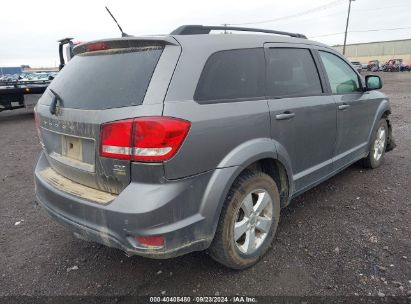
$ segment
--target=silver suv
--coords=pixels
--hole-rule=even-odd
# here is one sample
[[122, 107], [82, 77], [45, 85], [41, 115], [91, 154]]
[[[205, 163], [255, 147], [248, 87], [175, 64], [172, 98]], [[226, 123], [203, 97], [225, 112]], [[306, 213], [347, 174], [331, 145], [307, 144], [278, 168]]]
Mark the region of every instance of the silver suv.
[[[74, 56], [53, 81], [36, 106], [36, 122], [43, 149], [35, 170], [36, 195], [38, 200], [53, 218], [73, 231], [78, 237], [121, 249], [129, 255], [135, 254], [152, 258], [168, 258], [194, 251], [207, 249], [212, 257], [228, 267], [239, 269], [255, 264], [271, 245], [279, 222], [280, 210], [294, 198], [361, 159], [367, 167], [374, 168], [381, 164], [385, 152], [394, 147], [389, 118], [390, 110], [388, 98], [377, 90], [382, 87], [379, 76], [366, 76], [364, 81], [344, 57], [328, 46], [307, 40], [300, 34], [242, 28], [183, 26], [166, 36], [127, 37], [86, 43], [75, 47]], [[243, 30], [249, 34], [209, 34], [213, 30]], [[254, 31], [269, 33], [262, 36]]]

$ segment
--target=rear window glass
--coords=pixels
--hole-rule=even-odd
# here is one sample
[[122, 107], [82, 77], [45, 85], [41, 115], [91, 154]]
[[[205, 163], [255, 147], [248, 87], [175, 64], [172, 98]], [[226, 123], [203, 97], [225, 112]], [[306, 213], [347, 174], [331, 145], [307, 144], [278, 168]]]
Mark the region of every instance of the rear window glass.
[[208, 103], [229, 101], [231, 100], [260, 98], [264, 96], [264, 74], [265, 68], [263, 48], [256, 48], [254, 49], [246, 49], [222, 51], [213, 54], [207, 61], [201, 75], [194, 98], [198, 103]]
[[267, 83], [267, 96], [274, 97], [300, 96], [309, 95], [319, 95], [323, 92], [318, 72], [310, 52], [308, 49], [292, 48], [271, 48], [268, 52]]
[[159, 47], [145, 47], [143, 48], [137, 48], [123, 49], [120, 51], [111, 50], [92, 53], [84, 53], [76, 56], [63, 68], [52, 82], [49, 87], [57, 93], [62, 99], [64, 108], [93, 109], [103, 109], [139, 105], [142, 103], [152, 76], [163, 49]]

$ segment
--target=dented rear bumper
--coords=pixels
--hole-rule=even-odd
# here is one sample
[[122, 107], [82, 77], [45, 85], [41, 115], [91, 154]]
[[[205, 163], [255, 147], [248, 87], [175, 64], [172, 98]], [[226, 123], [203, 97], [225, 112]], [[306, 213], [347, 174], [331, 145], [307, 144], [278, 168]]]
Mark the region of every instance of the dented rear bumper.
[[[108, 203], [94, 202], [75, 192], [67, 192], [62, 185], [57, 185], [50, 182], [42, 172], [46, 170], [51, 170], [45, 156], [42, 154], [37, 164], [35, 172], [36, 196], [38, 201], [53, 219], [70, 229], [80, 238], [96, 242], [123, 250], [129, 255], [139, 255], [154, 258], [168, 258], [194, 251], [206, 249], [211, 243], [214, 231], [210, 220], [201, 214], [202, 196], [205, 192], [213, 171], [208, 172], [180, 180], [170, 181], [164, 181], [158, 184], [149, 184], [132, 182], [117, 196], [113, 196], [113, 200]], [[149, 248], [142, 246], [136, 241], [135, 236], [154, 236], [161, 235], [166, 239], [163, 248]]]

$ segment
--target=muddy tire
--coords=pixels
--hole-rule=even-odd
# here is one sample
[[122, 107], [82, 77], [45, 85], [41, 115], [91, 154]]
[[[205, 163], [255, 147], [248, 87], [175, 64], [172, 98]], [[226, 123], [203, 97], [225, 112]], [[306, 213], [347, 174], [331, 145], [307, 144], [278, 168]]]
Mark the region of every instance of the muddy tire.
[[251, 266], [257, 262], [266, 252], [270, 246], [274, 237], [278, 225], [280, 214], [280, 201], [279, 192], [276, 184], [270, 176], [264, 173], [251, 171], [246, 170], [235, 181], [228, 194], [224, 205], [222, 209], [216, 233], [213, 241], [209, 249], [210, 255], [218, 262], [232, 269], [243, 269]]
[[387, 123], [385, 119], [381, 119], [378, 123], [377, 127], [374, 133], [370, 143], [369, 153], [367, 157], [363, 159], [363, 166], [367, 168], [371, 168], [373, 169], [378, 167], [381, 165], [386, 150], [388, 139], [388, 127]]

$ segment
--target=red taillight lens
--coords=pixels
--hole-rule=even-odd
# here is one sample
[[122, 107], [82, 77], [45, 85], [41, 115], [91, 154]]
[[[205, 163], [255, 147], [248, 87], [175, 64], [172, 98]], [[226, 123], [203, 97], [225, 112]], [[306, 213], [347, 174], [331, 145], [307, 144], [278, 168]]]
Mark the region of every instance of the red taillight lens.
[[101, 141], [100, 152], [101, 156], [114, 158], [125, 159], [147, 162], [158, 162], [168, 160], [176, 153], [183, 142], [189, 130], [191, 123], [187, 121], [179, 119], [167, 117], [140, 117], [142, 118], [131, 119], [103, 124], [101, 128]]
[[101, 139], [100, 152], [100, 156], [130, 160], [132, 153], [132, 134], [133, 120], [131, 119], [126, 120], [108, 123], [102, 125], [100, 139]]
[[34, 112], [35, 124], [36, 130], [41, 144], [42, 144], [42, 140], [40, 128], [39, 119], [38, 114], [36, 108], [34, 108]]
[[163, 247], [164, 245], [164, 237], [162, 236], [138, 236], [140, 237], [136, 237], [136, 239], [139, 243], [141, 245], [145, 247]]
[[105, 50], [109, 49], [109, 47], [106, 43], [102, 42], [96, 42], [94, 43], [90, 43], [85, 45], [85, 48], [87, 52], [89, 52]]
[[134, 148], [133, 159], [141, 161], [163, 161], [172, 157], [177, 151], [183, 142], [189, 130], [191, 124], [187, 121], [174, 118], [162, 117], [143, 117], [134, 120], [134, 137], [133, 144]]
[[38, 116], [36, 109], [34, 107], [34, 111], [35, 125], [36, 129], [39, 129], [39, 125]]

